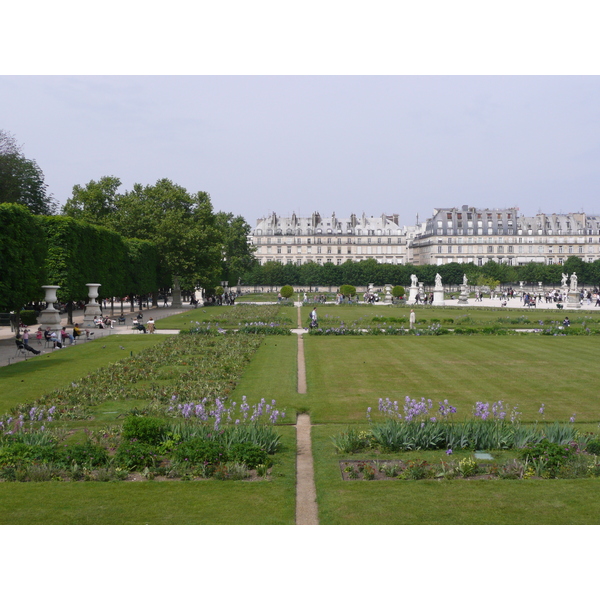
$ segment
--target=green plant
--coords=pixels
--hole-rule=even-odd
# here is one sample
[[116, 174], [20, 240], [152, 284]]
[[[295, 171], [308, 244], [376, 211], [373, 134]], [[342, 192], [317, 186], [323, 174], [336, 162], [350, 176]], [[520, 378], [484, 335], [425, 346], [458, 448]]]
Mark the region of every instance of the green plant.
[[457, 472], [463, 477], [469, 477], [477, 473], [478, 469], [477, 462], [471, 457], [460, 459], [456, 468]]
[[288, 299], [293, 295], [294, 291], [293, 287], [289, 285], [285, 285], [281, 288], [280, 293], [282, 297]]
[[181, 464], [191, 466], [197, 466], [205, 464], [216, 465], [227, 461], [227, 452], [220, 440], [209, 440], [198, 438], [192, 438], [182, 443], [172, 452], [172, 461], [176, 464]]
[[135, 439], [144, 443], [155, 445], [160, 443], [166, 432], [166, 425], [164, 421], [160, 419], [146, 416], [137, 416], [131, 415], [126, 418], [123, 427], [122, 435], [124, 439], [129, 440]]
[[158, 454], [155, 446], [143, 442], [131, 440], [124, 440], [118, 447], [114, 457], [117, 465], [124, 467], [131, 471], [154, 466], [158, 459]]
[[243, 443], [238, 443], [234, 444], [229, 447], [228, 457], [230, 461], [245, 464], [248, 469], [253, 469], [259, 464], [266, 464], [268, 461], [268, 456], [265, 450], [257, 446], [247, 442]]
[[399, 298], [404, 296], [405, 294], [405, 289], [402, 285], [397, 285], [392, 288], [391, 293], [393, 297]]
[[589, 439], [585, 445], [585, 450], [590, 454], [596, 455], [600, 455], [600, 438], [596, 437]]
[[559, 474], [562, 468], [566, 466], [576, 451], [576, 447], [571, 445], [563, 445], [551, 442], [547, 439], [544, 439], [535, 444], [526, 446], [521, 452], [522, 459], [531, 462], [539, 475], [551, 478], [556, 478]]

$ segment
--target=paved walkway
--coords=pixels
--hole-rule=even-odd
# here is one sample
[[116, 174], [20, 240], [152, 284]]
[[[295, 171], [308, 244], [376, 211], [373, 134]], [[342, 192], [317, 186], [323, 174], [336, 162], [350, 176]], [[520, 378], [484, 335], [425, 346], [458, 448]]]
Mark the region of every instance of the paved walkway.
[[[1, 326], [0, 331], [0, 368], [4, 366], [32, 358], [34, 355], [30, 353], [26, 356], [20, 355], [16, 356], [15, 334], [9, 326]], [[115, 325], [113, 329], [93, 329], [94, 334], [89, 341], [111, 335], [120, 334], [140, 334], [131, 328], [132, 317], [134, 317], [139, 313], [137, 309], [133, 312], [127, 310], [123, 311], [127, 319], [126, 325]], [[181, 309], [174, 309], [170, 307], [147, 309], [142, 310], [145, 322], [151, 317], [155, 320], [190, 310], [188, 305]], [[62, 350], [55, 350], [47, 347], [43, 339], [40, 345], [34, 336], [38, 325], [28, 327], [30, 331], [29, 345], [34, 348], [47, 354], [56, 351], [61, 351], [70, 347], [68, 342]], [[81, 325], [83, 321], [83, 310], [73, 311], [73, 322]], [[61, 319], [60, 327], [65, 326], [70, 332], [73, 327], [67, 324], [68, 318], [65, 313]], [[177, 334], [178, 330], [156, 330], [156, 333], [165, 334]], [[77, 342], [77, 344], [88, 343], [83, 336]], [[120, 311], [115, 311], [115, 314], [120, 314]]]

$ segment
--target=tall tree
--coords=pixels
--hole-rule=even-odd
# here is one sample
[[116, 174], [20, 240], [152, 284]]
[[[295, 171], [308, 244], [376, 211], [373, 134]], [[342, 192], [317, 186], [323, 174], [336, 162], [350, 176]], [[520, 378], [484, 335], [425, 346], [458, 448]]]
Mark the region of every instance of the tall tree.
[[14, 203], [23, 205], [30, 209], [33, 214], [48, 215], [53, 214], [56, 210], [56, 204], [52, 197], [47, 194], [47, 187], [44, 181], [43, 172], [34, 160], [26, 158], [12, 135], [0, 129], [0, 203]]
[[43, 231], [38, 219], [31, 214], [25, 207], [15, 204], [0, 204], [0, 310], [19, 311], [25, 304], [43, 297], [41, 285], [43, 285], [46, 248]]
[[207, 288], [215, 285], [219, 281], [222, 257], [221, 237], [215, 223], [215, 217], [209, 195], [204, 192], [189, 194], [186, 189], [166, 179], [161, 179], [153, 186], [143, 186], [136, 183], [132, 190], [118, 197], [115, 203], [116, 209], [110, 220], [111, 227], [125, 237], [149, 240], [155, 244], [168, 277], [179, 277], [182, 287], [189, 289], [199, 285]]
[[235, 285], [244, 273], [251, 270], [254, 265], [257, 262], [254, 256], [255, 247], [249, 244], [248, 239], [251, 229], [249, 225], [242, 216], [234, 216], [233, 213], [226, 213], [221, 211], [216, 213], [215, 218], [215, 223], [222, 239], [223, 259], [221, 280], [228, 281], [230, 285]]
[[73, 186], [72, 197], [67, 200], [62, 212], [67, 216], [85, 221], [91, 224], [111, 227], [111, 221], [117, 209], [118, 189], [121, 185], [121, 181], [117, 177], [106, 176], [97, 181], [92, 180], [84, 186], [77, 185]]

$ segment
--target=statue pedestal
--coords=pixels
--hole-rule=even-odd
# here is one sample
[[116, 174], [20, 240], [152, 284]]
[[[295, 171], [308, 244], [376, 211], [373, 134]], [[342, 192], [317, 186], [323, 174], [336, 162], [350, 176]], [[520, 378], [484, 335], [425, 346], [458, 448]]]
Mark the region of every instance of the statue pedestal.
[[48, 326], [53, 330], [61, 330], [61, 319], [59, 311], [53, 308], [47, 308], [40, 312], [37, 320], [38, 322], [38, 326], [45, 330]]
[[418, 287], [416, 286], [411, 286], [409, 289], [408, 303], [415, 303], [416, 301], [416, 297], [419, 291]]
[[465, 284], [461, 285], [461, 289], [458, 301], [458, 304], [468, 304], [468, 300], [467, 287]]
[[444, 292], [443, 288], [439, 289], [440, 288], [434, 288], [434, 292], [433, 293], [434, 297], [433, 302], [433, 306], [445, 306], [444, 293]]
[[575, 291], [569, 291], [568, 296], [568, 300], [565, 308], [574, 309], [578, 309], [581, 307], [580, 302], [580, 296], [579, 292]]
[[173, 279], [172, 297], [172, 301], [171, 308], [182, 308], [181, 291], [180, 283], [179, 282], [179, 278], [174, 276]]

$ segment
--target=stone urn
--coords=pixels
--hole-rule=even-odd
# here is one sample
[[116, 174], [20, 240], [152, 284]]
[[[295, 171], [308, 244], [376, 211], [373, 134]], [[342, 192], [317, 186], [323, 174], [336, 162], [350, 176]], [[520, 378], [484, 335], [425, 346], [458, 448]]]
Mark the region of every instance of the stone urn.
[[45, 297], [46, 307], [37, 318], [38, 324], [43, 329], [49, 327], [53, 330], [59, 330], [61, 321], [59, 311], [54, 306], [54, 302], [57, 302], [57, 291], [61, 286], [50, 285], [46, 285], [41, 287], [45, 292]]
[[94, 319], [100, 317], [101, 317], [101, 310], [99, 305], [96, 301], [99, 294], [98, 289], [102, 284], [92, 283], [87, 283], [88, 291], [88, 295], [90, 300], [85, 308], [85, 314], [83, 323], [85, 327], [95, 327]]

